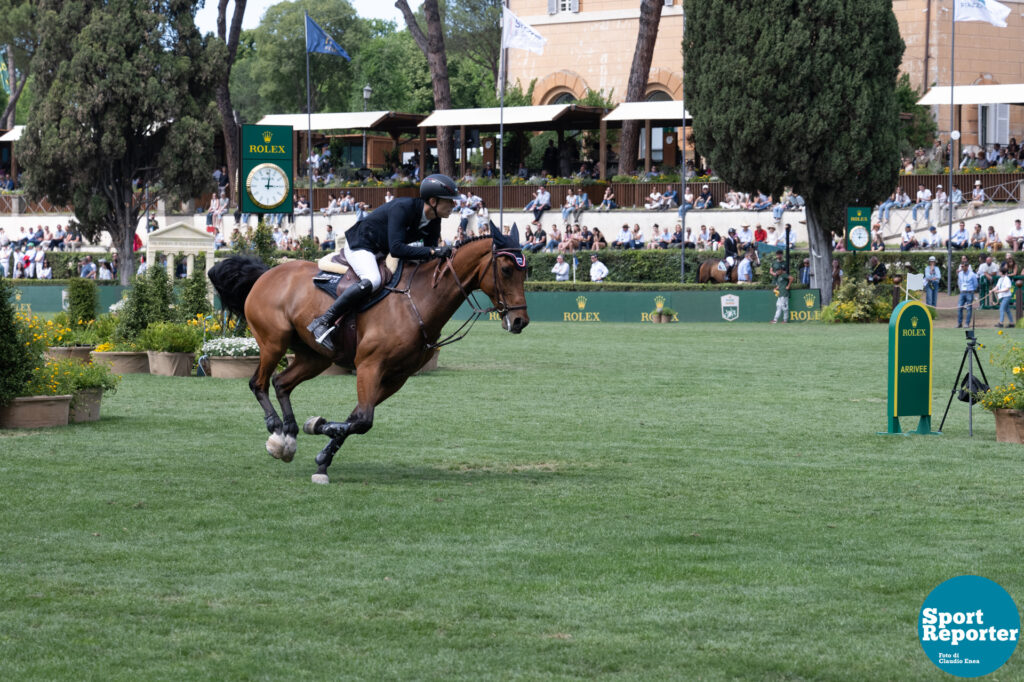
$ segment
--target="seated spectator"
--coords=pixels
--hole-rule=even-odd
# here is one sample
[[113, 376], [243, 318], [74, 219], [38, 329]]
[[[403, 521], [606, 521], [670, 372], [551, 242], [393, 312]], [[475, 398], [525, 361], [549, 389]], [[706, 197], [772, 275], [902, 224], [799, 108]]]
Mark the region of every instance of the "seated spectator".
[[91, 256], [86, 255], [82, 261], [79, 273], [79, 276], [84, 279], [97, 279], [97, 274], [96, 267], [92, 260]]
[[652, 230], [652, 236], [646, 247], [649, 250], [657, 249], [661, 248], [661, 230], [659, 226], [655, 224]]
[[969, 244], [971, 248], [982, 249], [984, 248], [986, 239], [981, 227], [980, 223], [976, 223], [969, 238]]
[[1012, 251], [1020, 251], [1024, 245], [1024, 229], [1021, 224], [1021, 220], [1014, 220], [1014, 226], [1008, 235], [1006, 240], [1007, 248]]
[[676, 207], [678, 198], [678, 192], [674, 188], [666, 187], [666, 191], [662, 193], [662, 209], [670, 209]]
[[541, 251], [547, 244], [547, 234], [539, 223], [535, 223], [535, 229], [533, 235], [532, 242], [523, 246], [523, 251], [530, 251], [535, 253]]
[[563, 203], [561, 212], [563, 223], [567, 224], [569, 223], [573, 212], [578, 206], [578, 200], [571, 187], [567, 190], [565, 199]]
[[300, 197], [296, 192], [293, 196], [293, 211], [294, 215], [310, 215], [310, 207], [304, 197]]
[[615, 201], [615, 195], [610, 186], [607, 186], [605, 190], [603, 198], [599, 207], [598, 208], [599, 211], [605, 211], [614, 209], [618, 207]]
[[913, 232], [910, 224], [906, 224], [903, 232], [901, 236], [901, 240], [900, 251], [909, 251], [919, 246], [916, 236]]
[[632, 240], [629, 228], [627, 224], [623, 224], [619, 232], [611, 244], [612, 248], [623, 249], [627, 249], [631, 248], [631, 242]]
[[754, 232], [754, 243], [762, 243], [766, 241], [767, 237], [767, 233], [761, 225], [762, 224], [756, 224]]
[[992, 252], [1000, 250], [1002, 247], [1002, 243], [994, 227], [994, 226], [989, 225], [985, 238], [985, 247], [988, 251]]
[[960, 250], [967, 248], [969, 240], [964, 221], [960, 221], [958, 229], [946, 243], [945, 246], [950, 246], [955, 249]]
[[585, 224], [577, 234], [578, 239], [577, 250], [588, 250], [592, 248], [594, 240], [594, 233], [590, 231]]
[[884, 280], [887, 274], [886, 266], [882, 263], [879, 260], [876, 256], [872, 256], [869, 260], [869, 273], [867, 277], [867, 282], [870, 284], [879, 284]]
[[321, 243], [322, 250], [329, 251], [335, 250], [336, 244], [336, 237], [332, 225], [328, 224], [326, 227], [326, 231], [324, 239]]
[[742, 194], [734, 190], [731, 189], [726, 192], [725, 199], [721, 206], [722, 208], [735, 210], [741, 208], [743, 199]]
[[976, 272], [980, 283], [984, 280], [986, 289], [990, 288], [995, 282], [999, 275], [1001, 265], [995, 263], [992, 254], [985, 256], [982, 262], [978, 267]]
[[593, 230], [592, 250], [597, 251], [608, 247], [608, 243], [600, 229], [595, 227]]
[[551, 206], [551, 198], [550, 193], [543, 187], [539, 187], [537, 191], [536, 197], [532, 211], [535, 219], [535, 221], [540, 221], [543, 214], [546, 210], [550, 210]]
[[928, 232], [921, 238], [921, 248], [932, 250], [941, 248], [941, 241], [938, 235], [936, 226], [930, 226]]
[[645, 240], [640, 227], [639, 224], [635, 224], [630, 234], [630, 248], [635, 249], [643, 249]]
[[544, 250], [549, 252], [553, 252], [557, 249], [563, 238], [563, 237], [557, 225], [553, 223], [551, 226], [547, 241]]
[[762, 241], [769, 246], [774, 246], [778, 244], [779, 236], [774, 225], [769, 225], [767, 233], [765, 237]]
[[881, 231], [881, 226], [876, 224], [872, 230], [871, 249], [873, 251], [885, 251], [885, 243]]
[[974, 189], [972, 191], [971, 199], [967, 205], [967, 211], [964, 217], [972, 217], [976, 215], [977, 210], [983, 206], [986, 200], [986, 195], [982, 187], [981, 180], [976, 180]]
[[52, 268], [47, 258], [44, 258], [41, 264], [37, 269], [36, 273], [38, 279], [45, 280], [52, 279]]
[[355, 211], [355, 201], [350, 191], [346, 193], [340, 200], [339, 205], [340, 212], [345, 213]]
[[713, 198], [708, 185], [704, 184], [702, 189], [694, 205], [694, 208], [699, 210], [704, 209], [709, 209], [713, 208]]
[[487, 161], [482, 171], [482, 177], [487, 178], [491, 178], [496, 177], [490, 161]]
[[772, 206], [771, 198], [759, 190], [758, 189], [756, 198], [753, 205], [753, 210], [758, 211], [769, 210]]
[[711, 248], [710, 243], [710, 232], [707, 226], [702, 224], [696, 238], [696, 247], [700, 250], [705, 250]]
[[681, 204], [677, 213], [681, 218], [685, 212], [692, 209], [694, 204], [694, 196], [692, 191], [688, 185], [687, 185], [684, 192], [682, 204]]
[[722, 239], [721, 235], [717, 232], [716, 228], [712, 226], [710, 229], [710, 232], [708, 240], [708, 249], [712, 250], [716, 250], [720, 247], [722, 243]]
[[655, 187], [648, 196], [648, 200], [644, 206], [646, 210], [659, 210], [662, 206], [662, 201], [661, 203], [662, 195]]
[[893, 193], [885, 200], [880, 203], [877, 208], [879, 213], [879, 221], [889, 223], [891, 216], [891, 209], [896, 205], [900, 192], [900, 188], [897, 186]]
[[519, 178], [525, 180], [529, 178], [529, 172], [525, 165], [520, 161], [516, 176]]
[[1012, 252], [1006, 252], [1001, 266], [1006, 268], [1010, 277], [1015, 276], [1020, 274], [1020, 271], [1017, 265], [1016, 261]]
[[737, 239], [741, 250], [747, 250], [754, 242], [754, 235], [750, 228], [750, 224], [743, 223], [737, 235]]
[[340, 214], [341, 212], [341, 201], [332, 194], [328, 194], [328, 202], [326, 206], [320, 210], [324, 217], [328, 217]]

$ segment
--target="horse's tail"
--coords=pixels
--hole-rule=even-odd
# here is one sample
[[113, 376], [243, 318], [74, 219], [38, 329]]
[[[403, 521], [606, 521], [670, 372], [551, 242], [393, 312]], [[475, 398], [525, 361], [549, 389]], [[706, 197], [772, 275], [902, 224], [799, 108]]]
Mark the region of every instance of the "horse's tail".
[[244, 304], [257, 279], [269, 269], [262, 261], [255, 257], [235, 255], [219, 262], [208, 272], [208, 276], [221, 299], [222, 304], [225, 308], [244, 318]]

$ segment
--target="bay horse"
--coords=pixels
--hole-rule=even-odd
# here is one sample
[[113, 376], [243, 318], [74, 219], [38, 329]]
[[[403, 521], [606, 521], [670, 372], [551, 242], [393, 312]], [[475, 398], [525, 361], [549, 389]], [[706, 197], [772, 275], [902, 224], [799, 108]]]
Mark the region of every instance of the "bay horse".
[[[491, 235], [472, 238], [457, 245], [449, 258], [423, 262], [406, 262], [401, 281], [383, 299], [356, 317], [354, 355], [339, 338], [332, 353], [314, 341], [306, 326], [334, 300], [313, 284], [319, 266], [309, 261], [293, 261], [269, 268], [257, 259], [235, 256], [220, 262], [208, 272], [225, 308], [245, 318], [260, 349], [260, 365], [248, 384], [264, 411], [267, 430], [271, 434], [265, 445], [271, 456], [289, 463], [296, 455], [298, 429], [289, 396], [297, 385], [320, 374], [333, 363], [356, 370], [357, 404], [345, 422], [332, 422], [319, 417], [309, 418], [302, 429], [308, 434], [326, 435], [330, 440], [316, 457], [317, 473], [312, 476], [313, 483], [328, 484], [327, 468], [348, 435], [366, 433], [372, 427], [375, 407], [400, 389], [408, 378], [426, 363], [438, 347], [466, 335], [458, 331], [439, 342], [442, 329], [467, 298], [475, 310], [469, 325], [482, 313], [498, 312], [504, 330], [518, 335], [529, 323], [523, 286], [526, 272], [516, 227], [507, 237], [491, 224]], [[494, 307], [484, 310], [477, 307], [471, 294], [478, 289], [488, 296]], [[295, 359], [279, 374], [273, 372], [289, 347], [295, 352]], [[283, 421], [274, 409], [267, 390], [271, 380], [283, 414]]]
[[[726, 283], [726, 272], [719, 270], [718, 265], [725, 259], [714, 258], [703, 260], [699, 267], [697, 281], [699, 283]], [[729, 274], [728, 282], [737, 284], [738, 276], [739, 260], [737, 260]], [[754, 259], [751, 266], [758, 267], [760, 264], [759, 255], [757, 249], [753, 247], [749, 247], [745, 253], [754, 253]]]

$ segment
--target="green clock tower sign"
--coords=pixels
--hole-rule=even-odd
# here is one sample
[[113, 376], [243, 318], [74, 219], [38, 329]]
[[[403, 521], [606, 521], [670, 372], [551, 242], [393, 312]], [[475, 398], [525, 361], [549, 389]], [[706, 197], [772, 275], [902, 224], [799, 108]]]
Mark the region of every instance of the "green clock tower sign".
[[899, 304], [892, 312], [889, 327], [888, 380], [888, 397], [887, 408], [888, 434], [902, 433], [899, 418], [903, 416], [918, 416], [919, 420], [915, 434], [931, 434], [932, 382], [933, 358], [932, 321], [927, 308], [918, 301], [908, 300]]
[[242, 188], [240, 210], [244, 213], [291, 213], [293, 209], [292, 200], [293, 135], [291, 126], [243, 125], [241, 134], [240, 171]]

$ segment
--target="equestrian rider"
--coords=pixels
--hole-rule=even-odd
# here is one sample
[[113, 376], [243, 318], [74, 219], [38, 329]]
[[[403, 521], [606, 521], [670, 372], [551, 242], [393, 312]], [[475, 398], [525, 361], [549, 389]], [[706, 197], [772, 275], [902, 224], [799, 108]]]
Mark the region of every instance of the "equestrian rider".
[[727, 238], [723, 241], [724, 249], [724, 260], [726, 264], [726, 281], [730, 281], [732, 271], [738, 258], [738, 245], [735, 228], [729, 228]]
[[[313, 320], [307, 327], [317, 342], [329, 351], [335, 350], [330, 337], [334, 329], [335, 322], [347, 313], [365, 303], [382, 284], [377, 260], [389, 254], [400, 259], [424, 260], [449, 257], [452, 249], [440, 242], [441, 220], [451, 214], [459, 193], [453, 180], [444, 174], [432, 174], [421, 182], [419, 198], [398, 198], [381, 205], [365, 218], [346, 231], [345, 258], [360, 281], [343, 292], [325, 313]], [[409, 245], [422, 240], [423, 246]]]

